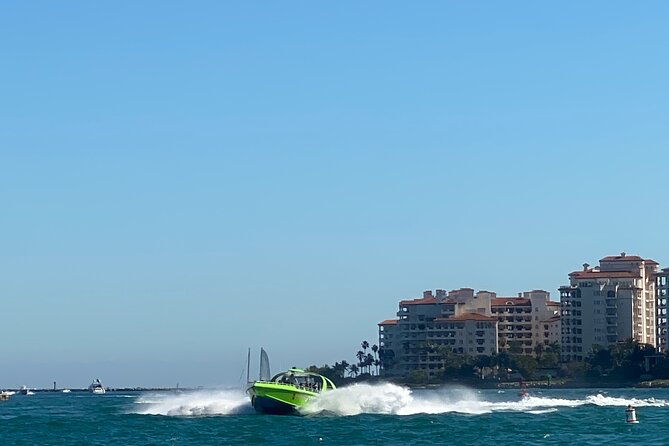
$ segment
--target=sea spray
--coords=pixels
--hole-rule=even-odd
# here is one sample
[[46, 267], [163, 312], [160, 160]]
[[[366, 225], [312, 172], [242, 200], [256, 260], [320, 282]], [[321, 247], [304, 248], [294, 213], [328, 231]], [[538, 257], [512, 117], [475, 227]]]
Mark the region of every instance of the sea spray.
[[356, 384], [326, 392], [311, 400], [301, 409], [301, 413], [305, 414], [328, 413], [336, 415], [357, 415], [362, 413], [395, 414], [412, 403], [413, 399], [410, 389], [387, 383], [374, 385], [364, 384]]
[[478, 401], [475, 392], [466, 388], [454, 388], [426, 391], [418, 393], [404, 387], [388, 383], [371, 385], [367, 384], [358, 384], [337, 389], [323, 394], [309, 401], [301, 411], [304, 414], [325, 413], [344, 416], [357, 415], [362, 413], [377, 414], [410, 415], [421, 413], [436, 413], [455, 412], [475, 414], [491, 411]]
[[667, 400], [651, 398], [644, 399], [634, 398], [620, 398], [604, 396], [600, 394], [588, 396], [586, 399], [588, 403], [600, 406], [626, 406], [631, 405], [639, 407], [647, 406], [660, 407], [665, 407], [669, 406], [669, 402]]
[[[497, 412], [521, 412], [538, 415], [566, 408], [591, 405], [602, 406], [626, 406], [630, 404], [637, 407], [669, 407], [669, 401], [664, 399], [611, 397], [600, 394], [587, 395], [579, 399], [558, 398], [533, 394], [526, 398], [519, 399], [513, 394], [490, 394], [486, 398], [470, 388], [446, 386], [436, 389], [421, 389], [415, 390], [389, 383], [374, 384], [356, 384], [327, 392], [310, 400], [300, 411], [304, 415], [325, 414], [337, 416], [351, 416], [361, 414], [377, 414], [400, 415], [455, 413], [475, 415]], [[210, 416], [248, 414], [254, 412], [246, 395], [240, 390], [203, 390], [183, 393], [145, 393], [137, 398], [132, 413], [151, 415], [180, 416]]]
[[325, 393], [311, 400], [300, 411], [303, 415], [324, 414], [343, 416], [350, 416], [364, 413], [369, 414], [405, 415], [426, 414], [455, 413], [475, 415], [497, 412], [521, 412], [538, 415], [552, 412], [564, 408], [570, 408], [588, 405], [611, 406], [626, 406], [630, 404], [641, 407], [646, 406], [664, 407], [669, 405], [668, 401], [651, 398], [645, 399], [605, 397], [600, 394], [587, 396], [582, 399], [572, 399], [533, 395], [520, 399], [513, 394], [497, 394], [497, 398], [482, 400], [477, 392], [469, 388], [445, 386], [437, 389], [423, 389], [415, 390], [389, 383], [373, 384], [356, 384]]
[[138, 407], [131, 412], [138, 414], [151, 415], [182, 416], [201, 416], [228, 415], [254, 412], [247, 396], [241, 390], [200, 390], [202, 391], [186, 392], [176, 394], [170, 393], [152, 393], [142, 394], [135, 402]]

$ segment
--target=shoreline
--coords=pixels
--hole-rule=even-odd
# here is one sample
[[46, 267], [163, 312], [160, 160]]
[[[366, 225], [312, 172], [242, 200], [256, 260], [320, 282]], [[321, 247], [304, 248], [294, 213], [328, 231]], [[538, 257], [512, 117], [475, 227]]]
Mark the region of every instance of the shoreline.
[[[593, 388], [609, 389], [624, 388], [637, 388], [641, 389], [658, 388], [669, 388], [669, 380], [631, 381], [610, 382], [577, 380], [564, 380], [566, 381], [555, 380], [549, 384], [545, 381], [526, 381], [523, 383], [525, 388], [532, 389], [570, 389]], [[449, 381], [451, 382], [431, 383], [424, 384], [393, 382], [396, 384], [405, 386], [411, 389], [436, 389], [451, 385], [457, 385], [464, 386], [479, 390], [488, 389], [499, 389], [516, 390], [520, 388], [520, 382], [481, 383], [462, 381]]]
[[[525, 388], [540, 389], [568, 389], [591, 388], [611, 389], [620, 388], [638, 388], [642, 389], [655, 388], [669, 388], [669, 380], [665, 379], [647, 380], [640, 381], [634, 380], [594, 380], [574, 378], [554, 378], [549, 382], [546, 380], [535, 380], [523, 381], [522, 383]], [[520, 381], [491, 381], [469, 380], [453, 380], [438, 382], [425, 382], [421, 383], [413, 382], [408, 382], [397, 379], [375, 379], [356, 380], [352, 380], [339, 384], [345, 386], [361, 383], [374, 384], [383, 382], [387, 382], [413, 389], [436, 389], [448, 386], [463, 386], [475, 389], [518, 389], [522, 386]]]

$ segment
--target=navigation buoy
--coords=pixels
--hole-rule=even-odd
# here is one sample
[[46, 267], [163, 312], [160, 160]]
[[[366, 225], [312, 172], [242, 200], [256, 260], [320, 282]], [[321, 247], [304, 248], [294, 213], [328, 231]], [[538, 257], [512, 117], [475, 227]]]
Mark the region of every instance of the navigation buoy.
[[628, 405], [625, 412], [626, 412], [626, 422], [629, 423], [638, 423], [637, 417], [636, 416], [636, 412], [635, 408], [631, 405]]

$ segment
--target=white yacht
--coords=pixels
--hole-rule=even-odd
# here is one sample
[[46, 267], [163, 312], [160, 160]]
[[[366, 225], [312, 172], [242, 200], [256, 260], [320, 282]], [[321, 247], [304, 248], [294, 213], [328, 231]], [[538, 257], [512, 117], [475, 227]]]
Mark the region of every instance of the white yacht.
[[105, 389], [100, 380], [96, 378], [89, 386], [88, 390], [92, 393], [97, 394], [103, 394], [105, 393]]
[[19, 389], [19, 394], [24, 395], [34, 395], [34, 392], [30, 391], [31, 390], [24, 385]]

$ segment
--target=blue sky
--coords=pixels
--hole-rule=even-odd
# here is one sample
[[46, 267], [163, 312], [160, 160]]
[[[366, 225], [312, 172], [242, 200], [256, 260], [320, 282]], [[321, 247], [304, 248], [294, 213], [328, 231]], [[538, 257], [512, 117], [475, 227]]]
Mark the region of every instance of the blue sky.
[[7, 2], [0, 5], [0, 289], [1, 387], [62, 385], [83, 388], [96, 376], [109, 385], [214, 385], [238, 383], [248, 347], [268, 349], [274, 368], [352, 360], [362, 339], [375, 343], [377, 322], [394, 316], [399, 299], [418, 297], [424, 289], [471, 287], [510, 295], [537, 287], [550, 291], [555, 299], [569, 272], [622, 250], [669, 264], [666, 193], [669, 161], [669, 62], [667, 58], [669, 6], [663, 2], [578, 2], [555, 4], [531, 2], [194, 2]]

